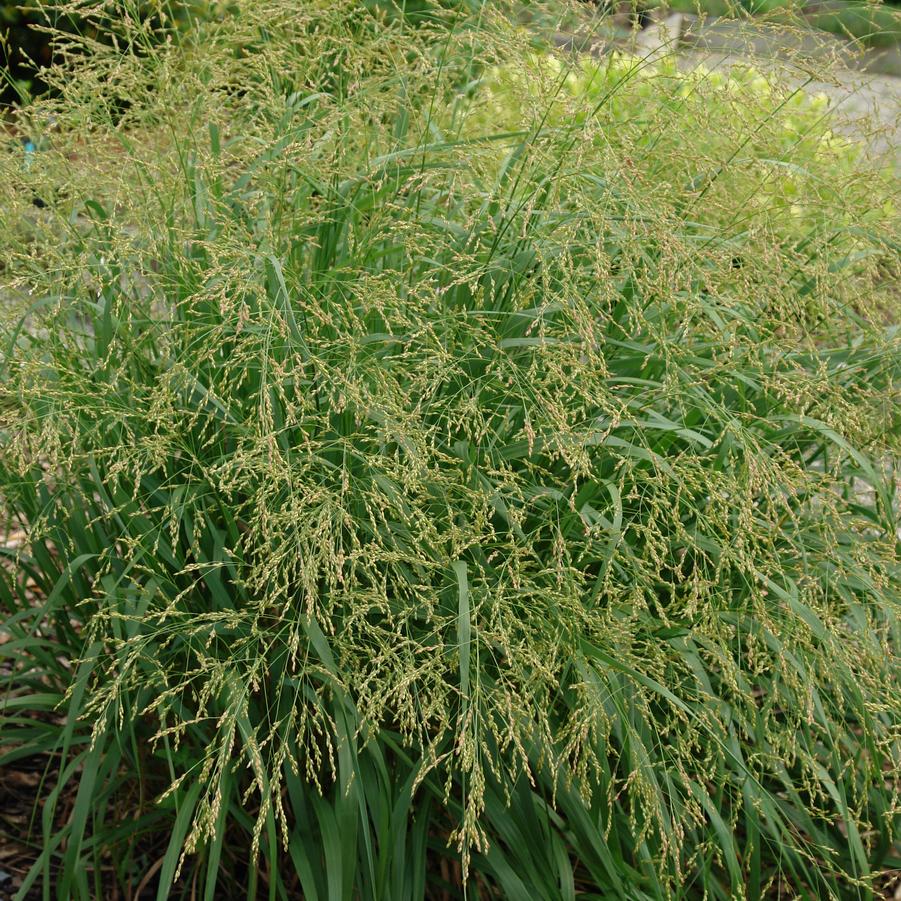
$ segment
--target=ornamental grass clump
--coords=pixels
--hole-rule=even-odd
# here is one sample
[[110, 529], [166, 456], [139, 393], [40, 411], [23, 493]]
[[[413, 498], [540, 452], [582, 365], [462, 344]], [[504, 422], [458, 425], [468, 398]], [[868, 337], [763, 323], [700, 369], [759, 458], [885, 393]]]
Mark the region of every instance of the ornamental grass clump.
[[[151, 885], [159, 898], [649, 898], [872, 897], [898, 859], [899, 787], [898, 332], [884, 321], [898, 290], [890, 172], [860, 157], [783, 140], [792, 104], [742, 102], [743, 117], [717, 114], [708, 144], [699, 146], [695, 101], [619, 70], [608, 91], [570, 92], [568, 114], [557, 113], [569, 63], [531, 79], [517, 102], [503, 104], [496, 73], [533, 57], [528, 40], [493, 12], [449, 9], [416, 20], [362, 14], [355, 3], [258, 1], [186, 38], [137, 53], [98, 49], [56, 73], [58, 91], [27, 115], [57, 117], [51, 146], [23, 170], [12, 155], [3, 160], [3, 278], [23, 308], [4, 329], [0, 393], [0, 505], [7, 528], [0, 592], [5, 628], [0, 766], [44, 769], [31, 833], [35, 861], [24, 884], [56, 897], [96, 898]], [[746, 202], [740, 190], [784, 174], [824, 185], [815, 209]], [[724, 105], [744, 91], [701, 79], [691, 87]], [[665, 182], [653, 130], [663, 116], [671, 177]], [[645, 105], [628, 118], [617, 92], [635, 91]]]

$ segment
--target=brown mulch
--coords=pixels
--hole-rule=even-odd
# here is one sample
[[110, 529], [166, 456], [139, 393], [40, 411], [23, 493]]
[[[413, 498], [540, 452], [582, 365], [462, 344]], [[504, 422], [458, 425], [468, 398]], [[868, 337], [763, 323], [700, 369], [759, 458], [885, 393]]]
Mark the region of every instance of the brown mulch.
[[[19, 761], [12, 767], [5, 767], [0, 774], [0, 901], [11, 901], [38, 855], [40, 842], [40, 815], [36, 807], [38, 792], [45, 775], [47, 761], [32, 758]], [[26, 897], [30, 900], [40, 898], [40, 891], [32, 889]]]

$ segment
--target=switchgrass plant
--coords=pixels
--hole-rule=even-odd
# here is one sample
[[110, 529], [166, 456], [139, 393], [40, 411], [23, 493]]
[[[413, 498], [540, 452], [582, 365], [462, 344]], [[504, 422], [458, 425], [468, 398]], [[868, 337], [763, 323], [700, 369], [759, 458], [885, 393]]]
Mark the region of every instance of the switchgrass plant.
[[[6, 530], [0, 593], [5, 628], [0, 765], [44, 770], [28, 835], [34, 861], [21, 889], [52, 897], [262, 898], [873, 898], [899, 861], [898, 436], [899, 335], [884, 319], [898, 290], [890, 175], [860, 156], [855, 169], [788, 141], [764, 167], [744, 151], [792, 109], [701, 79], [712, 105], [739, 95], [743, 116], [713, 115], [706, 145], [693, 119], [705, 107], [620, 68], [603, 91], [564, 92], [570, 64], [541, 68], [501, 111], [495, 72], [533, 58], [530, 41], [493, 10], [452, 8], [412, 23], [346, 3], [264, 0], [196, 31], [193, 39], [135, 54], [102, 48], [55, 73], [59, 91], [26, 114], [56, 119], [53, 145], [26, 168], [10, 153], [2, 181], [4, 283], [28, 304], [4, 329], [0, 394], [0, 498]], [[747, 201], [745, 188], [784, 171], [827, 184], [814, 216]]]

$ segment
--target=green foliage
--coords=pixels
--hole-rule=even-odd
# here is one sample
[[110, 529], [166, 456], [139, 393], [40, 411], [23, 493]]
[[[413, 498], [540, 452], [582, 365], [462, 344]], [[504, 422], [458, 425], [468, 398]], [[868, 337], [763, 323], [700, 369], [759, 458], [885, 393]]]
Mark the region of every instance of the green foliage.
[[901, 41], [901, 11], [886, 5], [855, 3], [834, 4], [809, 19], [815, 27], [844, 37], [858, 40], [867, 46], [888, 46]]
[[478, 12], [484, 0], [365, 0], [365, 6], [370, 12], [394, 19], [400, 18], [413, 23], [431, 20], [450, 12], [466, 14]]
[[[893, 199], [895, 172], [890, 168], [881, 171], [866, 162], [864, 145], [835, 133], [827, 96], [806, 93], [804, 78], [782, 83], [747, 66], [734, 66], [727, 72], [697, 68], [681, 71], [673, 56], [656, 61], [615, 53], [602, 60], [587, 55], [564, 61], [544, 52], [493, 68], [484, 80], [485, 91], [471, 113], [470, 122], [485, 128], [489, 122], [514, 129], [521, 122], [522, 110], [537, 109], [546, 126], [574, 122], [582, 126], [580, 140], [591, 139], [599, 155], [619, 166], [624, 156], [641, 155], [634, 174], [673, 215], [687, 215], [705, 225], [731, 230], [743, 221], [750, 227], [743, 242], [764, 257], [773, 241], [798, 241], [831, 227], [845, 233], [852, 226], [889, 225], [896, 216]], [[858, 177], [862, 169], [882, 183], [874, 194], [872, 180]]]
[[0, 512], [17, 539], [1, 549], [0, 600], [5, 629], [0, 766], [36, 761], [47, 767], [32, 835], [38, 859], [26, 882], [57, 898], [104, 898], [148, 879], [160, 898], [426, 898], [489, 898], [872, 897], [871, 887], [897, 860], [899, 729], [898, 393], [901, 341], [880, 317], [898, 290], [890, 176], [821, 128], [816, 109], [754, 79], [680, 78], [664, 65], [647, 78], [627, 59], [602, 69], [537, 62], [525, 37], [485, 8], [477, 32], [453, 9], [419, 21], [362, 15], [356, 2], [256, 0], [180, 42], [125, 54], [99, 45], [49, 76], [56, 92], [27, 112], [31, 124], [55, 117], [54, 143], [28, 166], [5, 153], [0, 188], [4, 290], [23, 313], [2, 328]]

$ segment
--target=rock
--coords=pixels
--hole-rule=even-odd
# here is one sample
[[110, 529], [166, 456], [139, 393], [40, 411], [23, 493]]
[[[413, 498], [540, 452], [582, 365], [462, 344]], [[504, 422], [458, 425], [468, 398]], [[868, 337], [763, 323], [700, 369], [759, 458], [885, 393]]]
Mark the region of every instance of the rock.
[[859, 67], [868, 73], [892, 76], [901, 79], [901, 44], [893, 44], [886, 47], [868, 49], [860, 55]]
[[714, 18], [703, 20], [692, 17], [693, 21], [687, 22], [682, 33], [682, 41], [696, 51], [727, 54], [731, 56], [757, 57], [775, 61], [808, 60], [835, 63], [851, 66], [856, 54], [846, 41], [820, 31], [769, 26], [757, 23], [724, 18]]
[[642, 57], [656, 59], [676, 51], [680, 41], [683, 23], [683, 14], [675, 13], [659, 21], [652, 23], [636, 35], [634, 42], [635, 51]]

